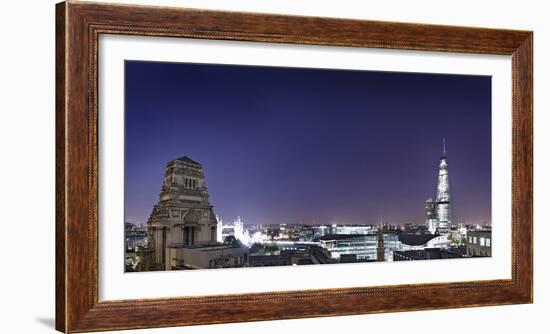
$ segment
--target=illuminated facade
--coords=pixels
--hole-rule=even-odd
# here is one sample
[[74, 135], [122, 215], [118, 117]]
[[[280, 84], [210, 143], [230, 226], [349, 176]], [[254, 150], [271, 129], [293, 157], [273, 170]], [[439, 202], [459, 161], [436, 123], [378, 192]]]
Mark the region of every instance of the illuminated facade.
[[377, 261], [375, 260], [393, 261], [393, 252], [399, 251], [422, 250], [426, 248], [435, 248], [446, 249], [450, 247], [450, 243], [446, 235], [436, 236], [428, 234], [423, 236], [419, 235], [384, 233], [363, 235], [353, 234], [345, 235], [341, 234], [337, 235], [327, 235], [319, 239], [320, 246], [330, 252], [332, 258], [338, 260], [344, 255], [355, 254], [357, 260], [366, 260]]
[[236, 240], [240, 241], [244, 245], [248, 247], [255, 243], [262, 243], [269, 238], [268, 237], [267, 234], [263, 234], [259, 231], [252, 231], [252, 234], [250, 231], [244, 224], [240, 216], [238, 216], [236, 220], [234, 220], [232, 224], [223, 224], [221, 218], [217, 218], [220, 225], [218, 225], [220, 240], [227, 241], [229, 237], [233, 237]]
[[491, 230], [477, 230], [475, 231], [468, 231], [467, 234], [466, 252], [468, 256], [473, 257], [491, 257], [491, 241], [492, 237], [491, 234]]
[[342, 255], [354, 254], [358, 260], [370, 260], [374, 261], [380, 259], [383, 253], [386, 260], [390, 261], [393, 259], [392, 252], [401, 248], [401, 244], [398, 235], [394, 234], [370, 234], [366, 235], [354, 234], [340, 234], [336, 235], [328, 235], [323, 237], [319, 240], [321, 247], [329, 251], [333, 259], [340, 259]]
[[333, 233], [331, 234], [369, 234], [375, 232], [375, 228], [371, 225], [343, 225], [337, 226], [339, 225], [333, 225], [332, 230], [333, 228]]
[[439, 225], [439, 223], [436, 212], [436, 204], [433, 200], [432, 198], [429, 198], [425, 203], [426, 225], [430, 233], [434, 234], [436, 231]]
[[[445, 140], [443, 140], [443, 154], [440, 159], [439, 166], [438, 178], [436, 196], [435, 202], [427, 201], [425, 205], [426, 211], [426, 223], [430, 232], [434, 233], [436, 230], [440, 232], [447, 232], [450, 228], [452, 224], [452, 216], [448, 169], [448, 168], [445, 144]], [[435, 218], [433, 215], [434, 213], [432, 205], [435, 205]]]
[[216, 215], [217, 225], [217, 235], [216, 239], [219, 243], [223, 242], [223, 235], [222, 230], [223, 232], [223, 221], [221, 217], [217, 216]]

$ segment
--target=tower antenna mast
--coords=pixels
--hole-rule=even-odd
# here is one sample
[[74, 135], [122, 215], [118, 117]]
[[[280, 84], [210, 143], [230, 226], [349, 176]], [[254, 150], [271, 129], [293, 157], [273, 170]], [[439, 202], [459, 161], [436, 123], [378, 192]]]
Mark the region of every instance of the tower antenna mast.
[[443, 137], [443, 156], [446, 156], [446, 148], [445, 141], [445, 137]]

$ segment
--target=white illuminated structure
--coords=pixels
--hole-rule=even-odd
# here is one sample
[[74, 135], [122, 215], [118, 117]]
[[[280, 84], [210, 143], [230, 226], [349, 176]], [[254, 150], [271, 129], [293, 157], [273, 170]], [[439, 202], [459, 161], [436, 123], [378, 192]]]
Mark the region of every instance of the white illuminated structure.
[[223, 241], [223, 221], [220, 217], [216, 215], [217, 225], [217, 230], [216, 241], [222, 243]]
[[219, 236], [220, 240], [224, 240], [224, 238], [228, 236], [232, 236], [239, 241], [244, 245], [248, 247], [255, 243], [262, 243], [265, 241], [266, 237], [263, 236], [261, 232], [255, 232], [252, 236], [250, 233], [244, 226], [244, 223], [239, 215], [235, 221], [231, 224], [224, 225], [222, 219], [219, 217], [217, 217], [219, 226]]
[[333, 225], [333, 234], [369, 234], [374, 232], [374, 227], [371, 225], [343, 225], [337, 226], [339, 225]]
[[447, 233], [451, 227], [452, 223], [452, 217], [450, 189], [449, 183], [448, 166], [446, 152], [445, 139], [443, 139], [443, 154], [439, 162], [438, 182], [437, 183], [436, 198], [434, 202], [431, 198], [425, 202], [426, 220], [426, 225], [430, 233], [434, 234], [436, 231], [440, 233]]
[[452, 223], [452, 219], [450, 199], [450, 193], [447, 161], [446, 154], [445, 139], [443, 139], [443, 155], [440, 159], [438, 180], [436, 202], [436, 211], [437, 219], [439, 223], [438, 228], [441, 229], [446, 229], [450, 228]]
[[236, 220], [233, 223], [234, 231], [234, 235], [237, 240], [241, 241], [244, 245], [249, 246], [253, 245], [252, 244], [252, 239], [248, 231], [244, 229], [243, 223], [240, 216], [238, 216]]

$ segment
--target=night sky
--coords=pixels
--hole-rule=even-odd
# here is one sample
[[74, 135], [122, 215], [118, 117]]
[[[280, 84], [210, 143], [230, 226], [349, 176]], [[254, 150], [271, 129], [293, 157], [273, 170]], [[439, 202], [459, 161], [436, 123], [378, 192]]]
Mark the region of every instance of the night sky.
[[246, 224], [263, 223], [378, 223], [382, 220], [394, 223], [424, 223], [424, 200], [435, 195], [439, 159], [442, 154], [442, 137], [446, 138], [454, 222], [490, 223], [491, 183], [491, 77], [269, 67], [127, 61], [125, 67], [125, 201], [126, 222], [145, 223], [158, 198], [166, 163], [171, 160], [186, 155], [202, 164], [214, 212], [228, 222], [240, 215]]

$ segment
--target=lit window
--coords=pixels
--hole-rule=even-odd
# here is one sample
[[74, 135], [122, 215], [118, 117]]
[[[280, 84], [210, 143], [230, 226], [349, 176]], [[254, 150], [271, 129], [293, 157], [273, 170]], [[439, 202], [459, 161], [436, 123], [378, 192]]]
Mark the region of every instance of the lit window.
[[485, 245], [486, 247], [490, 247], [491, 245], [491, 240], [492, 239], [488, 238], [487, 237]]
[[473, 243], [476, 244], [477, 244], [477, 237], [473, 237]]
[[480, 244], [481, 246], [485, 246], [485, 238], [484, 237], [480, 237]]

